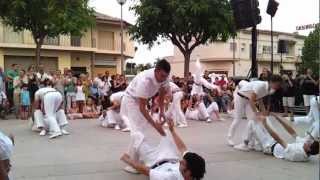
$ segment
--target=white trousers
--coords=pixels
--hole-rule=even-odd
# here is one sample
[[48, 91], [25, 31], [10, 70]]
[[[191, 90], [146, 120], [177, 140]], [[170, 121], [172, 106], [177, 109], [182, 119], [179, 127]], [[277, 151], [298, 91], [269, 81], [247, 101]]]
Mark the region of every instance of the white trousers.
[[317, 97], [314, 95], [303, 95], [304, 105], [305, 106], [310, 106], [310, 102], [312, 98]]
[[139, 161], [143, 162], [147, 167], [151, 167], [157, 163], [158, 163], [165, 160], [179, 160], [179, 153], [175, 143], [171, 134], [169, 131], [166, 131], [166, 136], [162, 137], [161, 138], [158, 144], [154, 145], [151, 144], [147, 141], [145, 139], [142, 133], [136, 131], [133, 135], [137, 141], [135, 144], [136, 151], [138, 155], [139, 159]]
[[238, 127], [242, 118], [245, 116], [249, 121], [251, 120], [255, 120], [256, 118], [256, 116], [252, 109], [252, 108], [249, 103], [249, 100], [246, 99], [241, 97], [236, 93], [235, 92], [234, 101], [234, 118], [232, 123], [228, 131], [228, 138], [233, 138], [236, 130]]
[[212, 102], [207, 109], [202, 101], [197, 108], [193, 110], [187, 109], [186, 114], [186, 119], [195, 120], [200, 120], [198, 121], [206, 120], [215, 114], [212, 113], [219, 111], [219, 110], [218, 106], [216, 102]]
[[44, 109], [45, 113], [44, 120], [45, 124], [47, 124], [49, 129], [49, 132], [54, 133], [60, 132], [61, 130], [57, 120], [57, 112], [62, 102], [62, 95], [58, 92], [50, 92], [43, 97]]
[[120, 115], [120, 112], [118, 112], [115, 110], [109, 110], [105, 113], [107, 113], [105, 119], [102, 114], [99, 118], [100, 122], [101, 120], [101, 125], [104, 127], [109, 127], [111, 125], [119, 125], [120, 127], [124, 127], [125, 125]]
[[170, 104], [167, 113], [166, 111], [166, 116], [167, 116], [174, 120], [176, 125], [187, 125], [187, 122], [184, 114], [181, 108], [181, 101], [184, 95], [185, 94], [181, 91], [177, 92], [176, 91], [173, 95], [173, 99], [171, 104]]
[[[320, 97], [318, 96], [317, 98], [315, 97], [311, 98], [310, 103], [310, 111], [307, 116], [299, 117], [294, 117], [294, 123], [297, 124], [306, 124], [310, 125], [308, 132], [310, 132], [312, 136], [316, 138], [319, 137], [320, 137], [319, 132], [320, 114], [319, 110], [319, 106], [320, 102], [319, 101]], [[316, 99], [318, 98], [318, 100]]]
[[[46, 124], [44, 120], [44, 116], [41, 110], [38, 109], [34, 111], [34, 126], [39, 129], [40, 128], [44, 128], [48, 130], [49, 130], [49, 124]], [[68, 122], [65, 113], [66, 112], [62, 109], [60, 109], [56, 114], [57, 123], [58, 123], [60, 127], [64, 127], [64, 126], [68, 125]]]
[[129, 125], [130, 131], [130, 141], [128, 149], [128, 153], [133, 160], [138, 160], [137, 145], [141, 140], [139, 139], [135, 139], [137, 138], [136, 133], [139, 132], [143, 135], [143, 140], [148, 142], [149, 143], [153, 142], [152, 141], [152, 137], [159, 137], [159, 135], [153, 127], [149, 123], [141, 112], [139, 106], [139, 100], [134, 98], [127, 95], [124, 95], [122, 100], [122, 104], [123, 104], [120, 109], [120, 113], [121, 117], [125, 122], [125, 123]]
[[283, 97], [282, 100], [284, 108], [285, 107], [294, 107], [295, 101], [295, 97]]
[[[268, 132], [262, 124], [253, 120], [250, 120], [248, 123], [248, 129], [247, 134], [248, 132], [246, 139], [250, 140], [248, 141], [262, 147], [264, 153], [268, 154], [272, 154], [272, 152], [271, 148], [276, 142]], [[271, 117], [272, 116], [269, 116], [267, 119], [268, 122]]]

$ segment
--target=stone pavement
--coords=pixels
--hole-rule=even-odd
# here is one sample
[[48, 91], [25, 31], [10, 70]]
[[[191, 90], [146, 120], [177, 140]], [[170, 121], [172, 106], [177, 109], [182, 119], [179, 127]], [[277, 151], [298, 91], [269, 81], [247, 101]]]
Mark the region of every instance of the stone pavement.
[[[129, 134], [99, 127], [97, 120], [78, 120], [70, 122], [70, 129], [71, 135], [52, 140], [47, 137], [39, 137], [37, 133], [31, 132], [27, 121], [13, 120], [4, 120], [0, 122], [0, 130], [8, 133], [10, 132], [16, 135], [16, 144], [14, 154], [12, 160], [13, 167], [11, 177], [15, 180], [121, 180], [145, 180], [146, 178], [140, 175], [132, 175], [124, 172], [121, 168], [125, 165], [119, 160], [120, 155], [126, 150], [128, 142]], [[281, 160], [256, 152], [243, 152], [237, 151], [226, 145], [225, 138], [227, 129], [231, 122], [230, 119], [224, 122], [215, 122], [208, 124], [201, 122], [190, 122], [190, 127], [177, 130], [183, 138], [190, 149], [203, 155], [207, 162], [207, 169], [206, 180], [319, 180], [319, 157], [312, 158], [310, 162], [304, 163], [294, 163]], [[302, 135], [306, 127], [297, 127], [299, 134]], [[245, 122], [244, 120], [241, 125], [241, 129], [244, 128]]]

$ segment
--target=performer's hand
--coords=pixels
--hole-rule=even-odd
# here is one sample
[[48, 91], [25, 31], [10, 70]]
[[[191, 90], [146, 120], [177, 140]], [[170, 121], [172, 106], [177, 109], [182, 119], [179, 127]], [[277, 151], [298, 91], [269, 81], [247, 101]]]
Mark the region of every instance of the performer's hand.
[[120, 160], [128, 164], [130, 164], [132, 160], [128, 154], [126, 153], [125, 153], [121, 156]]
[[172, 119], [168, 119], [167, 122], [168, 126], [170, 131], [173, 132], [174, 130], [174, 123]]
[[164, 124], [162, 123], [155, 122], [155, 128], [159, 133], [161, 136], [166, 136], [166, 134], [162, 126]]
[[162, 125], [163, 124], [166, 122], [166, 117], [164, 113], [162, 112], [160, 112], [159, 115], [159, 121]]

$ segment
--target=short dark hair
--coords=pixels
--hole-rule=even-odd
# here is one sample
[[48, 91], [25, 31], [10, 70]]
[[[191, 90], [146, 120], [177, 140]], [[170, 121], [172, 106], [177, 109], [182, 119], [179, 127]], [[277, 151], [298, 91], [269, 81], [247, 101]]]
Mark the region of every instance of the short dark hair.
[[307, 153], [310, 155], [315, 155], [319, 154], [319, 142], [318, 141], [314, 141], [310, 146], [310, 151]]
[[283, 80], [281, 76], [279, 75], [272, 74], [269, 78], [269, 81], [272, 82], [280, 82], [280, 84]]
[[189, 152], [185, 154], [183, 158], [187, 163], [187, 169], [190, 170], [192, 178], [199, 180], [203, 178], [206, 171], [205, 162], [205, 161], [202, 157], [195, 153]]
[[164, 59], [161, 60], [156, 63], [156, 64], [155, 68], [159, 70], [162, 70], [169, 74], [171, 70], [171, 67], [168, 61]]

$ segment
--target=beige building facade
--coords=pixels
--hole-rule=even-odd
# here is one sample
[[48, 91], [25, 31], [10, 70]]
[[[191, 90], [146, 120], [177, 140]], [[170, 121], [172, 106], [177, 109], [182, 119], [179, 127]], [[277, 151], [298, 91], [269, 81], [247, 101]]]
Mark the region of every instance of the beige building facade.
[[[120, 27], [121, 23], [120, 19], [99, 13], [95, 13], [96, 19], [96, 25], [86, 31], [82, 37], [70, 36], [66, 36], [62, 35], [55, 38], [46, 38], [41, 53], [41, 59], [40, 63], [44, 65], [46, 71], [62, 70], [65, 68], [71, 68], [76, 73], [80, 73], [87, 72], [94, 75], [100, 73], [104, 73], [107, 69], [112, 74], [121, 73], [121, 34]], [[0, 23], [0, 67], [7, 69], [10, 65], [14, 63], [18, 64], [25, 69], [32, 64], [36, 64], [35, 55], [35, 45], [31, 33], [26, 30], [18, 33], [13, 32], [12, 28], [4, 25]], [[133, 40], [132, 42], [126, 30], [128, 23], [124, 22], [124, 58], [132, 58], [135, 53]]]
[[[251, 67], [251, 31], [247, 30], [242, 30], [237, 33], [236, 39], [230, 39], [225, 42], [220, 41], [206, 45], [202, 45], [196, 48], [191, 55], [190, 72], [195, 72], [195, 65], [196, 59], [198, 56], [203, 69], [220, 74], [225, 74], [229, 76], [247, 76]], [[301, 63], [301, 55], [304, 42], [305, 36], [299, 35], [295, 33], [274, 32], [273, 41], [274, 39], [274, 72], [277, 73], [280, 71], [280, 65], [282, 64], [284, 70], [291, 71], [295, 74], [296, 70], [297, 64]], [[258, 69], [259, 75], [264, 67], [270, 69], [271, 55], [271, 37], [269, 31], [259, 30], [258, 32], [257, 53]], [[182, 77], [184, 72], [184, 58], [177, 47], [174, 47], [174, 55], [167, 58], [172, 66], [173, 74]], [[281, 54], [278, 53], [278, 44], [279, 40], [284, 40], [287, 45], [288, 53], [282, 54], [282, 63], [281, 62]]]

